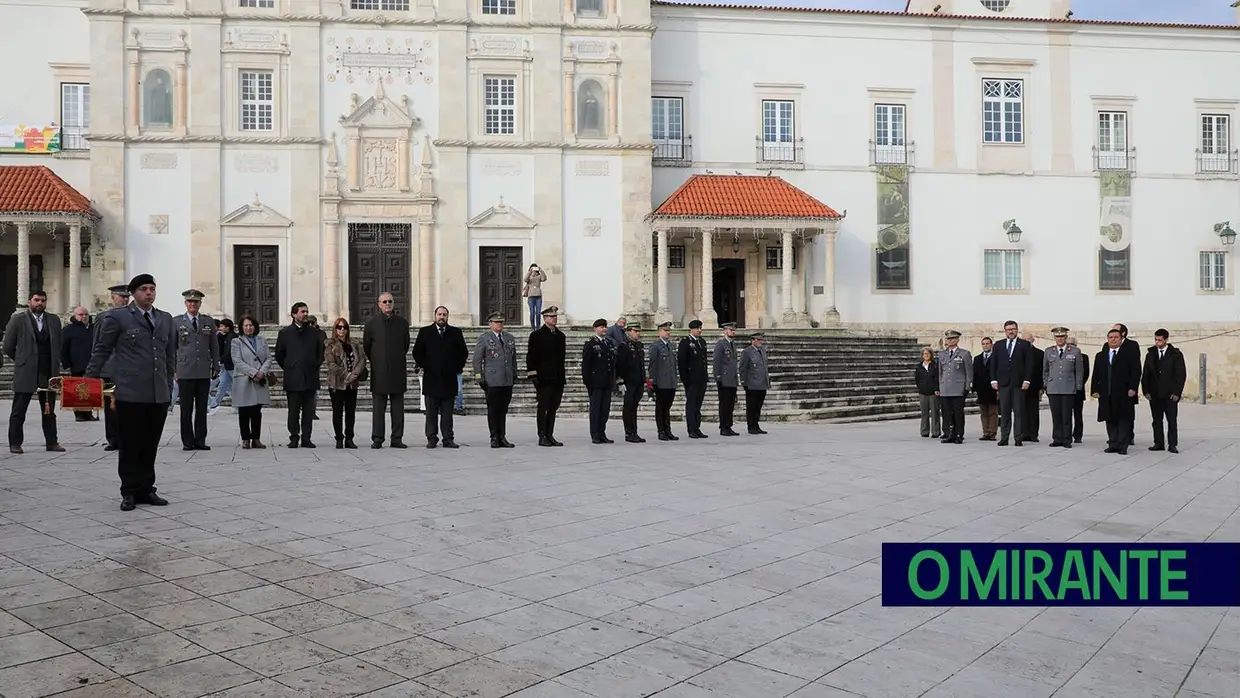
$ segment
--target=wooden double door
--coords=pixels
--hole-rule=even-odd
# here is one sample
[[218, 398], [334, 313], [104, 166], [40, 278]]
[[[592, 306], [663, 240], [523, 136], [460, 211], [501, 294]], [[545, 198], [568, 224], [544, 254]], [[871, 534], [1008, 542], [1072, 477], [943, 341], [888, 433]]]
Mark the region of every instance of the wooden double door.
[[261, 327], [278, 326], [287, 323], [286, 310], [280, 307], [279, 247], [275, 245], [236, 245], [234, 249], [234, 317], [237, 322], [246, 315], [252, 316]]
[[488, 316], [497, 312], [503, 314], [506, 325], [521, 326], [525, 324], [524, 319], [525, 299], [522, 295], [525, 273], [522, 247], [480, 247], [479, 252], [479, 322], [486, 325]]
[[352, 325], [362, 324], [377, 312], [377, 299], [384, 292], [392, 294], [396, 313], [416, 324], [419, 320], [413, 312], [411, 289], [412, 226], [408, 224], [390, 223], [353, 223], [348, 225], [349, 268], [349, 320]]

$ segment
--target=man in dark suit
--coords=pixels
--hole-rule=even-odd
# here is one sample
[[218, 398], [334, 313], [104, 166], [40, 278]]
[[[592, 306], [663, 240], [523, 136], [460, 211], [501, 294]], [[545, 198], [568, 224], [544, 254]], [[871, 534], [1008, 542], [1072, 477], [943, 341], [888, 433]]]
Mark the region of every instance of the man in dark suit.
[[1005, 339], [994, 345], [992, 353], [991, 388], [998, 392], [1000, 409], [1000, 433], [999, 446], [1007, 446], [1010, 433], [1014, 433], [1016, 446], [1023, 446], [1026, 393], [1031, 388], [1035, 367], [1031, 345], [1018, 337], [1019, 327], [1015, 321], [1010, 320], [1004, 323]]
[[1150, 404], [1154, 441], [1149, 450], [1160, 451], [1164, 449], [1163, 417], [1167, 418], [1165, 447], [1172, 453], [1178, 453], [1178, 404], [1182, 396], [1187, 377], [1185, 360], [1181, 351], [1168, 343], [1169, 335], [1167, 329], [1158, 329], [1155, 333], [1154, 346], [1147, 350], [1141, 378], [1141, 390]]
[[1026, 332], [1023, 339], [1029, 344], [1033, 363], [1035, 367], [1029, 390], [1025, 393], [1024, 432], [1023, 442], [1039, 442], [1041, 397], [1045, 387], [1043, 383], [1042, 370], [1045, 355], [1043, 350], [1034, 345], [1034, 334]]
[[469, 358], [469, 352], [461, 330], [448, 324], [449, 312], [445, 305], [435, 308], [435, 323], [420, 328], [412, 349], [412, 357], [422, 372], [422, 394], [425, 399], [425, 433], [427, 440], [427, 448], [436, 448], [442, 433], [444, 448], [454, 449], [458, 447], [454, 439], [453, 407], [458, 388], [457, 377], [463, 370]]
[[290, 314], [292, 322], [281, 329], [277, 336], [274, 354], [276, 361], [283, 371], [283, 380], [287, 402], [289, 441], [289, 448], [315, 448], [312, 438], [314, 409], [317, 391], [320, 386], [320, 370], [324, 361], [325, 345], [319, 337], [319, 330], [308, 322], [309, 313], [307, 303], [297, 302], [291, 307]]
[[[1129, 338], [1129, 331], [1126, 325], [1122, 323], [1115, 323], [1112, 329], [1119, 330], [1123, 341], [1119, 349], [1124, 353], [1128, 360], [1135, 361], [1139, 367], [1141, 365], [1142, 357], [1139, 343]], [[1131, 398], [1134, 405], [1138, 404], [1140, 395], [1139, 393]], [[1135, 445], [1135, 431], [1131, 436], [1129, 445]], [[1108, 348], [1105, 344], [1103, 348]]]
[[[1073, 405], [1073, 443], [1082, 443], [1083, 431], [1083, 406], [1086, 394], [1085, 386], [1089, 386], [1090, 374], [1090, 363], [1088, 355], [1082, 351], [1081, 356], [1084, 374], [1082, 387], [1076, 394]], [[1071, 346], [1077, 346], [1077, 339], [1070, 335], [1066, 343]]]
[[677, 353], [678, 374], [685, 387], [686, 397], [685, 415], [686, 427], [690, 438], [703, 439], [708, 438], [701, 430], [701, 409], [709, 379], [707, 364], [708, 352], [706, 343], [702, 336], [702, 321], [695, 319], [689, 323], [689, 335], [681, 340]]
[[564, 445], [554, 438], [556, 417], [566, 383], [565, 363], [566, 359], [566, 336], [557, 328], [558, 318], [558, 306], [549, 306], [541, 311], [543, 325], [531, 333], [527, 345], [526, 366], [527, 376], [534, 384], [536, 392], [536, 421], [540, 447], [559, 447]]
[[61, 346], [61, 323], [59, 317], [46, 311], [47, 295], [37, 290], [30, 294], [28, 310], [14, 315], [8, 321], [3, 340], [3, 352], [13, 363], [13, 399], [9, 421], [8, 435], [11, 454], [23, 454], [24, 424], [29, 404], [37, 393], [47, 451], [64, 452], [64, 448], [59, 444], [56, 419], [55, 395], [51, 392], [39, 392], [46, 389], [51, 378], [60, 376]]
[[1093, 378], [1091, 382], [1091, 392], [1099, 402], [1098, 421], [1105, 422], [1108, 434], [1108, 446], [1104, 452], [1126, 455], [1131, 442], [1135, 415], [1135, 405], [1132, 399], [1137, 396], [1141, 377], [1140, 357], [1122, 350], [1123, 338], [1120, 330], [1112, 329], [1108, 334], [1108, 346], [1096, 354]]
[[973, 388], [977, 396], [982, 427], [982, 435], [978, 440], [987, 441], [996, 441], [998, 426], [998, 391], [991, 387], [991, 367], [993, 363], [993, 340], [989, 337], [984, 337], [981, 342], [982, 352], [974, 358], [973, 381]]

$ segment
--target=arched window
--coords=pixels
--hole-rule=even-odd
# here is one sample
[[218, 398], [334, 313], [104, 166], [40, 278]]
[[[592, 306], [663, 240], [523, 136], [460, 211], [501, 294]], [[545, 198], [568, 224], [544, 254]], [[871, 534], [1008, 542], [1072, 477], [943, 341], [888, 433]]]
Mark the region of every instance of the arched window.
[[172, 81], [167, 71], [160, 69], [154, 69], [147, 73], [143, 86], [143, 110], [144, 122], [147, 126], [160, 127], [171, 127], [173, 122], [172, 105]]
[[576, 15], [584, 17], [602, 17], [604, 13], [604, 0], [576, 0]]
[[577, 136], [596, 137], [605, 135], [604, 108], [603, 90], [597, 81], [590, 79], [582, 82], [578, 87], [577, 102]]

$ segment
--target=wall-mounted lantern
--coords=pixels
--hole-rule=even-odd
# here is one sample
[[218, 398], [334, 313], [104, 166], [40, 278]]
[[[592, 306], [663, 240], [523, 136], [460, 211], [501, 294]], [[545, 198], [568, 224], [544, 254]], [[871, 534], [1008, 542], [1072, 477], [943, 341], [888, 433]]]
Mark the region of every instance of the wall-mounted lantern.
[[1229, 221], [1214, 224], [1214, 230], [1219, 236], [1224, 245], [1232, 245], [1236, 242], [1237, 232], [1231, 228]]
[[1016, 223], [1015, 219], [1010, 219], [1003, 222], [1003, 228], [1007, 235], [1009, 242], [1015, 244], [1019, 242], [1023, 231]]

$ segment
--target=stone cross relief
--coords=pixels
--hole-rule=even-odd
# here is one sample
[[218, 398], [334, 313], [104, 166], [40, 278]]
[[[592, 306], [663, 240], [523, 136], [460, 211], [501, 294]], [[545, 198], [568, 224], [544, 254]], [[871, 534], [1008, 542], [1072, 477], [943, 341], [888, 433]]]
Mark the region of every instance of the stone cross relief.
[[364, 188], [372, 190], [388, 190], [396, 188], [398, 175], [398, 157], [396, 141], [389, 139], [365, 140], [363, 148], [364, 176]]

